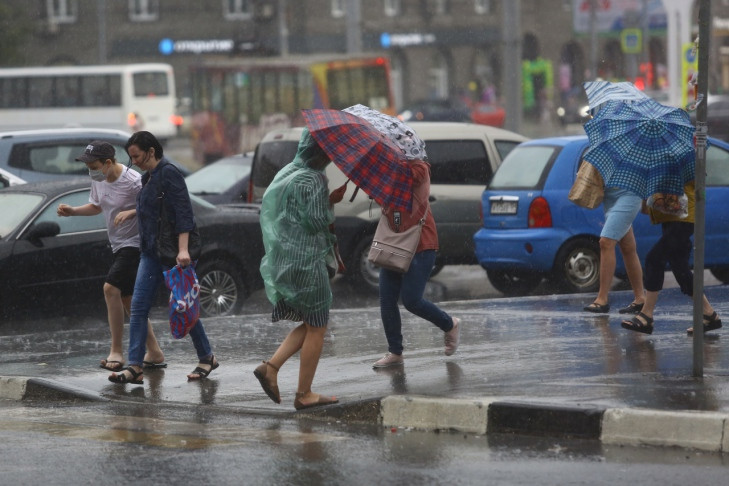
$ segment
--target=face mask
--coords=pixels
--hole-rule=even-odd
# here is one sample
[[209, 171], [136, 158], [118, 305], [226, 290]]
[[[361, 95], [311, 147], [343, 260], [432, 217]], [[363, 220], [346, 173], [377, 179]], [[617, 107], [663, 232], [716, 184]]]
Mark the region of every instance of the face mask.
[[92, 180], [99, 182], [102, 182], [106, 180], [106, 176], [104, 174], [102, 170], [95, 170], [89, 169], [88, 171], [90, 176]]

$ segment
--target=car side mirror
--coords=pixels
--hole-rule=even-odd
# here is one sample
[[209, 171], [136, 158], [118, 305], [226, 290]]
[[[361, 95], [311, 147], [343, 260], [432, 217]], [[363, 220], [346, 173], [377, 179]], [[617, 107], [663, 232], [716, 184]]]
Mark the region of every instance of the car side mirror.
[[40, 239], [43, 238], [56, 236], [61, 232], [59, 223], [48, 221], [33, 224], [27, 234], [27, 239], [36, 246], [40, 246]]

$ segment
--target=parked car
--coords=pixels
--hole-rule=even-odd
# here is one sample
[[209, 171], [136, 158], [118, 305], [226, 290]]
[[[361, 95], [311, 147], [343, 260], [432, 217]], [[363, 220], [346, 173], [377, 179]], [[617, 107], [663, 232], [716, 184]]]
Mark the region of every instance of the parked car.
[[[122, 130], [78, 128], [59, 128], [0, 132], [0, 168], [5, 170], [29, 182], [75, 178], [82, 175], [87, 175], [88, 170], [84, 164], [75, 160], [84, 150], [87, 144], [94, 140], [103, 140], [113, 145], [116, 151], [116, 157], [119, 162], [127, 164], [128, 160], [124, 147], [130, 135]], [[167, 158], [186, 175], [190, 173], [189, 169], [177, 162]]]
[[[516, 133], [485, 125], [439, 122], [407, 122], [426, 143], [426, 149], [431, 167], [431, 208], [437, 225], [440, 250], [437, 256], [435, 273], [446, 264], [474, 264], [475, 260], [472, 234], [481, 226], [478, 214], [482, 190], [507, 153], [527, 138]], [[351, 183], [344, 200], [335, 206], [335, 226], [341, 255], [348, 269], [346, 275], [354, 281], [365, 284], [372, 289], [378, 289], [379, 270], [368, 261], [367, 257], [380, 213], [379, 207], [362, 191], [350, 202], [354, 188]], [[294, 158], [302, 130], [300, 127], [272, 131], [265, 135], [256, 150], [252, 166], [249, 198], [250, 202], [260, 202], [263, 194], [277, 172]], [[331, 190], [345, 183], [348, 179], [333, 163], [326, 170]]]
[[459, 100], [455, 99], [430, 99], [428, 100], [421, 100], [414, 102], [405, 108], [399, 113], [398, 117], [409, 124], [410, 122], [423, 121], [460, 122], [470, 123], [472, 120], [469, 107]]
[[[545, 277], [552, 282], [555, 290], [570, 292], [596, 292], [599, 286], [599, 236], [604, 220], [602, 205], [592, 211], [576, 205], [566, 198], [588, 145], [587, 136], [534, 139], [519, 145], [506, 157], [482, 195], [482, 227], [474, 236], [477, 259], [495, 288], [507, 295], [529, 294]], [[710, 146], [706, 153], [706, 208], [705, 265], [720, 282], [729, 283], [729, 197], [729, 144], [710, 137]], [[640, 260], [644, 261], [647, 253], [660, 236], [660, 225], [653, 225], [646, 214], [639, 214], [633, 224]], [[617, 276], [626, 278], [624, 264], [618, 251]]]
[[[713, 137], [729, 142], [729, 95], [709, 95], [707, 98], [707, 122], [708, 134]], [[691, 122], [696, 123], [696, 111], [690, 112]]]
[[186, 182], [189, 192], [214, 204], [238, 203], [247, 201], [248, 190], [253, 151], [248, 153], [234, 155], [220, 159], [193, 172], [186, 177]]
[[[75, 206], [89, 202], [90, 180], [86, 177], [71, 180], [30, 183], [0, 190], [0, 240], [0, 310], [10, 311], [32, 306], [56, 306], [60, 303], [90, 299], [103, 305], [103, 283], [111, 261], [111, 252], [103, 215], [80, 217], [58, 217], [55, 210], [60, 202]], [[206, 316], [234, 314], [240, 310], [245, 297], [263, 286], [258, 268], [263, 252], [258, 207], [244, 206], [236, 207], [214, 206], [192, 195], [195, 216], [203, 243], [202, 254], [196, 267], [201, 289], [201, 312]]]
[[580, 87], [574, 87], [563, 99], [556, 110], [557, 117], [562, 125], [573, 124], [583, 124], [590, 119], [589, 109], [590, 109], [585, 91]]
[[470, 114], [473, 123], [488, 125], [498, 127], [503, 127], [505, 123], [505, 111], [503, 107], [493, 104], [477, 103], [473, 105]]
[[26, 181], [3, 169], [0, 169], [0, 188], [7, 187], [14, 185], [22, 184], [26, 183]]

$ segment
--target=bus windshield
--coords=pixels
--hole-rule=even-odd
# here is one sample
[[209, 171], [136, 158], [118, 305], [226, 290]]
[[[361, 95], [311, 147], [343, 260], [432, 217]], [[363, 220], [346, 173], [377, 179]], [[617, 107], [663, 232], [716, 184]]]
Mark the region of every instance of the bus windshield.
[[350, 59], [340, 56], [298, 56], [294, 58], [264, 58], [199, 65], [191, 67], [192, 93], [192, 137], [194, 153], [199, 162], [208, 163], [229, 155], [252, 150], [267, 132], [276, 129], [304, 125], [300, 110], [314, 108], [342, 109], [357, 104], [363, 104], [391, 115], [395, 114], [390, 75], [389, 61], [385, 57], [375, 56]]

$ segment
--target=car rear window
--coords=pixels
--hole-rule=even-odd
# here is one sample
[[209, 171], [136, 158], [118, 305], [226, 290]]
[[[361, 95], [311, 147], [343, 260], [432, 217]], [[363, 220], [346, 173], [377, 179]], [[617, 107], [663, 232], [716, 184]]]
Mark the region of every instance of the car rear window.
[[482, 141], [460, 140], [432, 141], [428, 140], [426, 144], [426, 150], [431, 167], [431, 184], [486, 185], [492, 174], [491, 164]]
[[268, 187], [279, 170], [294, 159], [298, 146], [298, 141], [274, 141], [260, 144], [256, 152], [251, 175], [251, 181], [254, 192], [252, 196], [254, 202], [259, 202], [266, 188]]
[[502, 162], [489, 185], [489, 189], [530, 189], [537, 188], [547, 167], [558, 151], [558, 147], [540, 146], [518, 146]]

